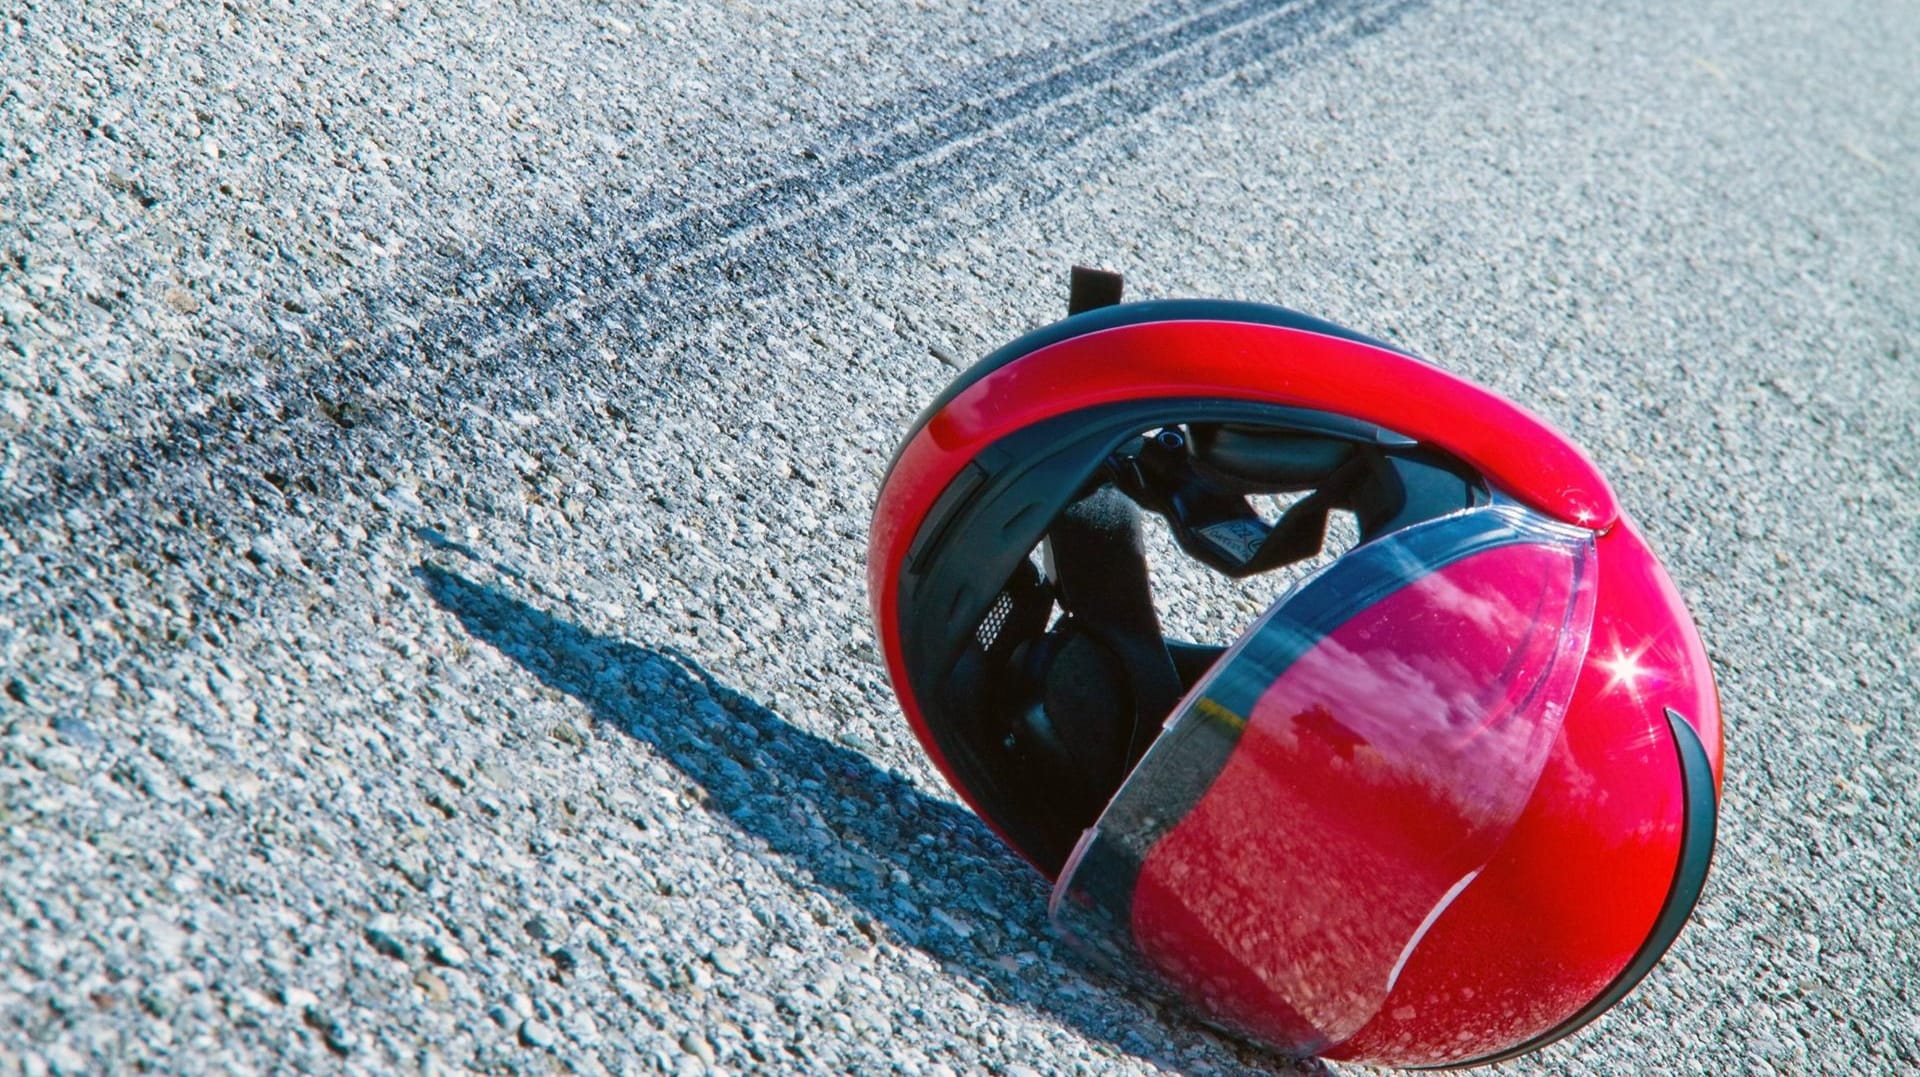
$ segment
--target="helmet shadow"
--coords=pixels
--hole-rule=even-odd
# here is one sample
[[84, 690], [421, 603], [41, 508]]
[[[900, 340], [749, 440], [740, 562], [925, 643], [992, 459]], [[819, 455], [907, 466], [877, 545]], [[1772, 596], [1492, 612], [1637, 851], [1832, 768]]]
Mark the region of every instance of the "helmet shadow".
[[[1102, 977], [1081, 981], [1076, 970], [1017, 958], [1024, 952], [1051, 956], [1053, 945], [1045, 919], [1047, 885], [965, 808], [927, 795], [859, 752], [799, 728], [749, 697], [722, 684], [692, 658], [670, 646], [651, 647], [598, 635], [440, 565], [426, 561], [413, 572], [435, 603], [458, 619], [470, 634], [512, 660], [544, 684], [587, 705], [594, 722], [646, 744], [706, 792], [705, 808], [787, 860], [789, 881], [852, 905], [855, 926], [917, 948], [994, 999], [1022, 1005], [1170, 1071], [1180, 1072], [1205, 1057], [1208, 1072], [1222, 1072], [1223, 1052], [1251, 1072], [1272, 1073], [1285, 1062], [1220, 1039], [1185, 1021], [1141, 1023], [1148, 1010]], [[1297, 1073], [1326, 1073], [1310, 1060]]]

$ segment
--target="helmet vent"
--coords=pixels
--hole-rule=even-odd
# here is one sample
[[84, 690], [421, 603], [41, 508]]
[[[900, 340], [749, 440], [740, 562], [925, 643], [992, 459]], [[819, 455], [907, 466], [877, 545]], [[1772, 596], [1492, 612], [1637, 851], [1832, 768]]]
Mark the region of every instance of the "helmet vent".
[[1001, 591], [996, 597], [992, 605], [975, 630], [975, 638], [983, 651], [991, 651], [1012, 614], [1015, 600], [1005, 591]]

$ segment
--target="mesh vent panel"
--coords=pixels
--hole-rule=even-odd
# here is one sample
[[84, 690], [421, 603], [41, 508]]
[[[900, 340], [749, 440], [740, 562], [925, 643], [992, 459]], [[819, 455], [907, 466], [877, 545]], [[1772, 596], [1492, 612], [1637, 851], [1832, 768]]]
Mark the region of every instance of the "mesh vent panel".
[[1003, 591], [996, 596], [993, 604], [976, 628], [974, 637], [984, 651], [991, 651], [1012, 614], [1014, 609], [1014, 600], [1008, 592]]

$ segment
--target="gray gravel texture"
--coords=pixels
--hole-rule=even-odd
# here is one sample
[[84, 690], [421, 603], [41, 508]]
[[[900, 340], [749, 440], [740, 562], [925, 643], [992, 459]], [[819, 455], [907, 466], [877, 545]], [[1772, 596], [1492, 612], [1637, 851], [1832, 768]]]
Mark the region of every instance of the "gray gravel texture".
[[[971, 358], [1059, 313], [1071, 261], [1126, 270], [1136, 293], [1278, 300], [1395, 341], [1526, 402], [1583, 442], [1613, 478], [1694, 606], [1720, 674], [1730, 736], [1721, 848], [1697, 921], [1646, 985], [1599, 1023], [1511, 1073], [1904, 1073], [1920, 1068], [1920, 508], [1920, 8], [1901, 0], [1825, 4], [1163, 3], [1151, 6], [930, 2], [754, 10], [732, 3], [91, 4], [60, 0], [0, 12], [0, 1071], [425, 1069], [958, 1074], [1291, 1072], [1122, 991], [1048, 938], [1043, 888], [942, 787], [900, 721], [867, 625], [862, 560], [868, 512], [894, 439], [952, 373], [932, 352]], [[1218, 633], [1259, 597], [1173, 611]]]

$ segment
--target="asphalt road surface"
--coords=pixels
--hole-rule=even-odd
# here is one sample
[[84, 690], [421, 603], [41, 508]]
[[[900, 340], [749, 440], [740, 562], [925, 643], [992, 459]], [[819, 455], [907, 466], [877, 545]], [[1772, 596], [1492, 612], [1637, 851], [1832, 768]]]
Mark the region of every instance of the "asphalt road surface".
[[1048, 936], [1044, 886], [954, 800], [904, 730], [868, 630], [862, 563], [870, 503], [897, 435], [963, 362], [1062, 312], [1069, 263], [1122, 269], [1134, 294], [1279, 301], [1390, 340], [1524, 401], [1590, 449], [1689, 597], [1718, 670], [1730, 738], [1720, 848], [1703, 904], [1673, 953], [1625, 1004], [1511, 1073], [1915, 1073], [1920, 1056], [1920, 7], [1907, 0], [1826, 3], [1163, 2], [631, 6], [572, 0], [158, 5], [53, 0], [0, 11], [0, 1071], [429, 1069], [957, 1074], [1289, 1072], [1117, 987]]

